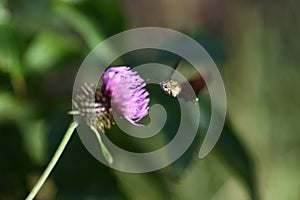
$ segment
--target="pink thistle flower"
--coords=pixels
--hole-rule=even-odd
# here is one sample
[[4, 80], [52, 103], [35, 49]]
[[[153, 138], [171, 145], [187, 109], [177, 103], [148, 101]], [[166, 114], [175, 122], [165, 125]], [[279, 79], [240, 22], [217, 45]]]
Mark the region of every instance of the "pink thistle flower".
[[132, 71], [129, 67], [123, 66], [118, 67], [112, 67], [107, 70], [103, 75], [102, 80], [103, 82], [102, 91], [105, 96], [111, 96], [111, 101], [112, 109], [116, 111], [119, 115], [123, 117], [133, 124], [138, 126], [142, 126], [139, 124], [136, 123], [148, 114], [149, 107], [148, 105], [150, 100], [147, 98], [149, 95], [145, 88], [146, 84], [144, 80], [136, 73], [138, 72]]
[[85, 83], [77, 92], [73, 101], [74, 108], [76, 109], [69, 112], [71, 114], [75, 114], [80, 115], [84, 119], [86, 123], [96, 135], [103, 154], [108, 163], [112, 165], [113, 158], [103, 142], [98, 132], [99, 129], [104, 134], [106, 129], [110, 129], [113, 122], [113, 111], [116, 111], [120, 115], [136, 126], [142, 126], [141, 124], [137, 124], [137, 122], [148, 114], [149, 94], [145, 89], [146, 83], [137, 73], [138, 72], [131, 71], [129, 67], [120, 66], [122, 67], [111, 67], [103, 74], [101, 87], [96, 87], [92, 84]]
[[113, 111], [114, 111], [136, 126], [142, 126], [141, 124], [137, 124], [137, 122], [148, 114], [149, 106], [149, 98], [147, 98], [149, 94], [145, 89], [146, 83], [135, 71], [132, 71], [129, 67], [122, 66], [118, 67], [110, 67], [102, 76], [102, 87], [96, 87], [92, 84], [88, 84], [86, 83], [82, 86], [73, 100], [73, 103], [76, 110], [69, 113], [74, 114], [80, 114], [89, 126], [97, 128], [103, 132], [107, 129], [110, 129], [113, 122]]

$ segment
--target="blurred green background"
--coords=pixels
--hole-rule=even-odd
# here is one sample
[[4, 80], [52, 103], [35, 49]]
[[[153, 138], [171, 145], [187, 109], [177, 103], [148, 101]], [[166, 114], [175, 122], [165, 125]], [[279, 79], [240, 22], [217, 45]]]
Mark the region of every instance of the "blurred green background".
[[[78, 68], [85, 57], [98, 43], [115, 34], [130, 28], [146, 26], [157, 26], [175, 29], [193, 37], [203, 45], [218, 65], [224, 79], [228, 101], [227, 121], [220, 139], [213, 151], [203, 160], [198, 159], [197, 155], [206, 126], [205, 121], [200, 123], [199, 134], [194, 143], [183, 157], [170, 166], [159, 171], [143, 174], [131, 174], [115, 171], [101, 164], [89, 154], [81, 142], [77, 134], [74, 134], [64, 153], [50, 177], [38, 195], [37, 199], [186, 199], [264, 199], [269, 200], [300, 199], [300, 161], [299, 108], [300, 96], [299, 92], [300, 76], [300, 14], [298, 10], [300, 4], [297, 0], [257, 1], [188, 0], [184, 1], [158, 0], [154, 1], [104, 0], [99, 1], [85, 0], [54, 0], [50, 1], [28, 0], [0, 0], [0, 199], [24, 199], [52, 156], [72, 118], [66, 114], [71, 108], [72, 87]], [[176, 101], [166, 95], [158, 88], [150, 87], [152, 104], [158, 102], [165, 104], [172, 116], [159, 136], [144, 141], [127, 136], [116, 127], [106, 133], [118, 145], [130, 150], [141, 151], [153, 150], [162, 146], [173, 137], [172, 133], [176, 132], [178, 116]], [[116, 62], [132, 66], [153, 61], [169, 64], [175, 63], [174, 56], [161, 53], [146, 52], [142, 53], [135, 55], [129, 55]], [[209, 96], [205, 90], [200, 94], [199, 101], [203, 116], [209, 118]]]

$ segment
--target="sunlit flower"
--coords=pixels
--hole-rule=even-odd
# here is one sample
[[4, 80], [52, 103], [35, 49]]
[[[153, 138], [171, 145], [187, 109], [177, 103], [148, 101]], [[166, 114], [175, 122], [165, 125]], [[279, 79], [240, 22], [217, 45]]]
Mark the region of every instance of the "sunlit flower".
[[112, 109], [118, 113], [118, 114], [126, 119], [130, 122], [135, 125], [141, 125], [136, 123], [148, 114], [149, 107], [148, 106], [149, 102], [148, 93], [145, 88], [146, 84], [144, 80], [136, 73], [138, 72], [133, 71], [128, 67], [123, 66], [121, 67], [112, 67], [107, 70], [103, 75], [103, 94], [111, 97], [111, 101]]
[[148, 93], [145, 88], [146, 84], [144, 80], [135, 72], [128, 67], [121, 66], [123, 67], [111, 67], [103, 74], [102, 81], [102, 86], [96, 88], [94, 85], [85, 83], [75, 97], [73, 103], [76, 110], [71, 112], [80, 114], [85, 120], [88, 125], [97, 128], [103, 132], [107, 129], [110, 129], [113, 122], [113, 110], [133, 124], [139, 126], [141, 125], [136, 123], [148, 114], [149, 107], [148, 106], [149, 102]]

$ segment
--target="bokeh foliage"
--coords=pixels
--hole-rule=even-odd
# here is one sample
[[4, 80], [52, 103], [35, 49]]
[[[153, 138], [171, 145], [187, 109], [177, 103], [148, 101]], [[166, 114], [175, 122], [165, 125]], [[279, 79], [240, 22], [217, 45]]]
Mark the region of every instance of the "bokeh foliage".
[[[197, 138], [187, 152], [172, 165], [156, 172], [141, 174], [131, 174], [114, 171], [101, 164], [89, 154], [76, 133], [38, 197], [43, 199], [213, 199], [299, 199], [299, 161], [296, 157], [299, 153], [299, 137], [296, 133], [299, 128], [299, 100], [300, 96], [294, 86], [299, 84], [299, 59], [295, 52], [299, 51], [298, 38], [300, 27], [299, 15], [294, 10], [297, 4], [290, 0], [287, 6], [281, 0], [270, 7], [268, 1], [250, 3], [246, 1], [238, 3], [232, 0], [227, 5], [230, 14], [223, 22], [224, 33], [202, 24], [185, 33], [191, 35], [203, 45], [219, 66], [224, 78], [228, 96], [228, 118], [219, 142], [215, 148], [207, 158], [199, 160], [197, 155], [210, 114], [209, 94], [205, 91], [199, 95], [202, 120]], [[100, 42], [112, 35], [129, 28], [129, 16], [134, 16], [119, 1], [103, 0], [99, 1], [69, 0], [40, 1], [36, 0], [23, 1], [19, 0], [10, 1], [0, 0], [0, 199], [23, 199], [52, 156], [72, 118], [66, 114], [71, 108], [71, 99], [72, 87], [76, 72], [86, 55]], [[159, 135], [145, 141], [133, 138], [123, 133], [116, 127], [107, 133], [110, 139], [123, 148], [139, 152], [149, 151], [161, 147], [175, 135], [180, 115], [175, 108], [179, 106], [176, 101], [163, 93], [158, 86], [149, 85], [151, 104], [160, 103], [165, 106], [169, 117], [168, 122]], [[133, 66], [149, 62], [157, 62], [171, 65], [178, 57], [158, 52], [145, 52], [125, 56], [115, 63]], [[182, 66], [182, 71], [189, 71], [189, 66]], [[176, 17], [176, 12], [168, 18]]]

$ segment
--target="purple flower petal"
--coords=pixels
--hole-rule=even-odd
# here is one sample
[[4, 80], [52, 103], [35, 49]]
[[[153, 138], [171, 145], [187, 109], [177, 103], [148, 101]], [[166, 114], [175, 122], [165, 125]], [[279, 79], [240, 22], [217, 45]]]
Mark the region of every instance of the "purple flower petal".
[[130, 68], [125, 66], [121, 66], [119, 67], [111, 67], [104, 73], [102, 78], [103, 82], [103, 92], [107, 95], [111, 95], [111, 104], [117, 113], [122, 116], [130, 122], [135, 125], [142, 126], [136, 123], [148, 114], [149, 107], [148, 105], [150, 100], [147, 98], [149, 95], [145, 88], [146, 85], [144, 80], [139, 76], [137, 72], [130, 70]]

